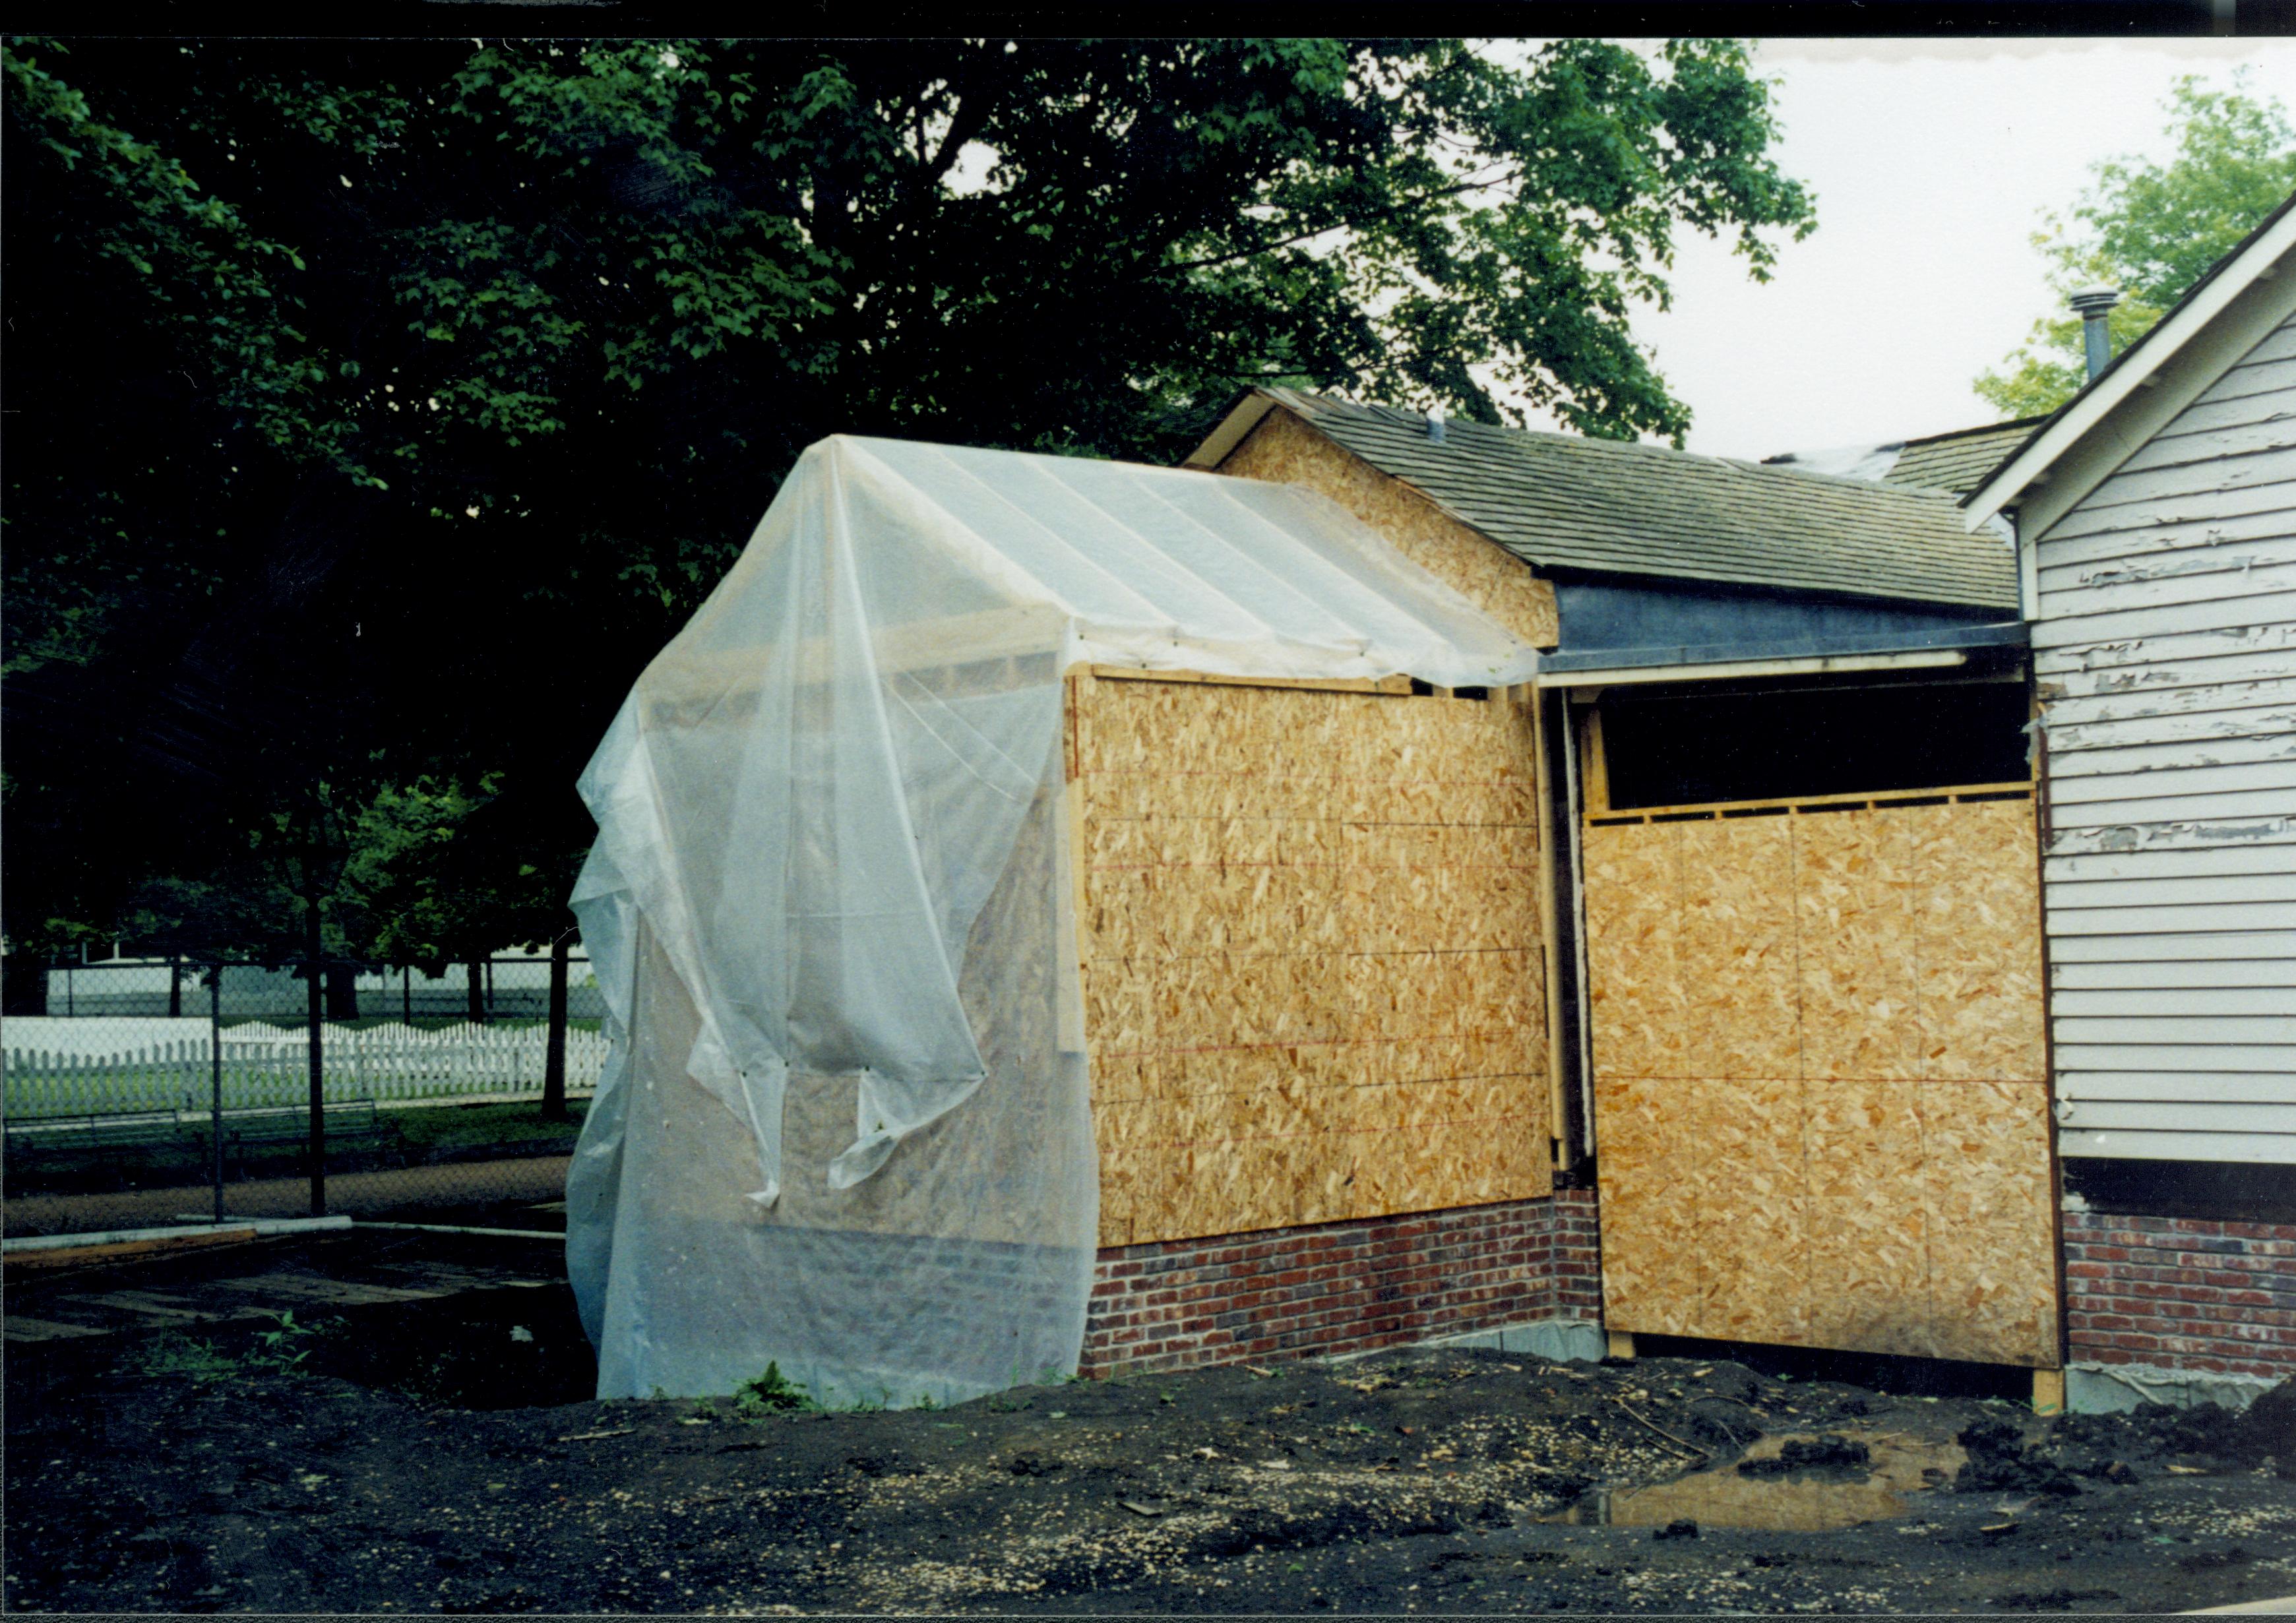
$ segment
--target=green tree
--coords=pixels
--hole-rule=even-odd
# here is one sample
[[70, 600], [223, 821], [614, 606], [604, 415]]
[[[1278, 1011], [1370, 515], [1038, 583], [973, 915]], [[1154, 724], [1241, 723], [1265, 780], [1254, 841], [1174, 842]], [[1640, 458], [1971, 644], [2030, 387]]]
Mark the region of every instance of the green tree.
[[[2093, 165], [2094, 184], [2067, 217], [2052, 212], [2032, 241], [2049, 260], [2048, 283], [2062, 310], [2072, 291], [2096, 284], [2117, 287], [2123, 297], [2107, 319], [2115, 355], [2137, 340], [2210, 268], [2296, 189], [2296, 135], [2280, 102], [2249, 95], [2243, 69], [2228, 89], [2210, 89], [2195, 75], [2178, 79], [2163, 104], [2175, 150], [2164, 163], [2122, 158]], [[2072, 397], [2086, 381], [2082, 320], [2069, 312], [2038, 319], [2023, 346], [1973, 383], [1977, 394], [2010, 417], [2046, 414]]]
[[13, 403], [4, 556], [9, 941], [37, 949], [112, 922], [151, 881], [242, 887], [255, 852], [283, 873], [317, 828], [339, 831], [341, 871], [413, 860], [363, 817], [390, 799], [489, 783], [427, 881], [383, 884], [344, 937], [452, 949], [440, 886], [463, 884], [514, 941], [562, 899], [589, 831], [570, 784], [636, 672], [721, 575], [803, 446], [840, 430], [1168, 461], [1196, 441], [1245, 384], [1278, 381], [1501, 417], [1512, 393], [1591, 434], [1680, 438], [1690, 421], [1630, 331], [1636, 300], [1664, 301], [1675, 238], [1685, 229], [1727, 237], [1758, 278], [1812, 219], [1810, 199], [1774, 166], [1771, 94], [1735, 42], [1679, 41], [1654, 53], [1572, 39], [1508, 67], [1454, 41], [359, 42], [16, 41], [5, 52], [5, 277]]

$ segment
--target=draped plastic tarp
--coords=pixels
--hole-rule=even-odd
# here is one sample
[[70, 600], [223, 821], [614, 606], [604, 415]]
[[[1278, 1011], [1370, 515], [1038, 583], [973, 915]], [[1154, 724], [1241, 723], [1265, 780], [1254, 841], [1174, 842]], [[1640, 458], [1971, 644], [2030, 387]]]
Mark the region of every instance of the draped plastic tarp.
[[1097, 1184], [1078, 985], [1062, 744], [1062, 673], [1080, 661], [1274, 677], [1416, 676], [1447, 687], [1527, 681], [1536, 654], [1331, 502], [1293, 488], [1133, 465], [839, 437], [806, 451], [726, 578], [639, 679], [579, 783], [600, 832], [573, 899], [607, 1004], [613, 1053], [585, 1126], [569, 1183], [569, 1270], [600, 1360], [599, 1396], [726, 1393], [773, 1364], [826, 1403], [952, 1401], [1076, 1368], [1095, 1255]]

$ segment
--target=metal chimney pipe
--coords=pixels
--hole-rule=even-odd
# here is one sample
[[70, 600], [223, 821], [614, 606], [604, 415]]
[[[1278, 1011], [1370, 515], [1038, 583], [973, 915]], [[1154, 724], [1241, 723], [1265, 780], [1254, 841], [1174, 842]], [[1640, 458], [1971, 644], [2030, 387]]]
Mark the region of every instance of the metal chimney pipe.
[[2112, 357], [2107, 317], [2120, 298], [2119, 290], [2107, 286], [2095, 286], [2071, 293], [2070, 302], [2082, 318], [2087, 377], [2093, 381], [2105, 369]]
[[1446, 409], [1439, 404], [1431, 407], [1427, 416], [1427, 435], [1431, 443], [1441, 445], [1446, 443]]

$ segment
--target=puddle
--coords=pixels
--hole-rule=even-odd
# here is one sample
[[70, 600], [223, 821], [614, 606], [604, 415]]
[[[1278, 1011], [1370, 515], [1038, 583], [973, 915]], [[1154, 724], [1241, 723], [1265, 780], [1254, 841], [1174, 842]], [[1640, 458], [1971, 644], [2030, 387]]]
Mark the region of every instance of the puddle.
[[[1709, 1527], [1785, 1531], [1824, 1531], [1907, 1515], [1917, 1496], [1949, 1481], [1967, 1457], [1958, 1443], [1923, 1441], [1907, 1436], [1844, 1431], [1833, 1434], [1866, 1446], [1871, 1463], [1860, 1471], [1804, 1471], [1778, 1475], [1749, 1475], [1732, 1464], [1638, 1489], [1592, 1489], [1566, 1511], [1541, 1520], [1567, 1524], [1661, 1528], [1684, 1518]], [[1748, 1461], [1773, 1460], [1788, 1443], [1812, 1444], [1816, 1437], [1805, 1433], [1765, 1437], [1746, 1453]]]

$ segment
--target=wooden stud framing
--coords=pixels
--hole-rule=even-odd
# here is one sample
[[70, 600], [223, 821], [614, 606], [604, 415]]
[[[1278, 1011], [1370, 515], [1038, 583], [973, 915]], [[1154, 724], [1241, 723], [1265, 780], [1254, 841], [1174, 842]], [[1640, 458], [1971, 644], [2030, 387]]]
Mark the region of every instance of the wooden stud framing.
[[1986, 801], [2030, 800], [2034, 797], [2035, 783], [2026, 781], [1939, 788], [1674, 805], [1589, 812], [1585, 820], [1593, 826], [1742, 816], [1765, 811], [1795, 813], [1812, 809], [1844, 810], [1929, 803], [1970, 804]]
[[1582, 776], [1584, 811], [1590, 814], [1607, 812], [1610, 805], [1606, 757], [1603, 740], [1603, 714], [1600, 709], [1589, 706], [1583, 723], [1582, 744], [1583, 751]]
[[1087, 673], [1095, 679], [1143, 681], [1246, 687], [1261, 687], [1406, 695], [1412, 692], [1408, 676], [1342, 679], [1227, 676], [1185, 670], [1151, 669], [1122, 666], [1092, 665]]
[[1541, 947], [1545, 966], [1549, 1131], [1558, 1165], [1569, 1168], [1578, 1160], [1566, 1135], [1567, 1113], [1563, 1097], [1562, 977], [1556, 973], [1555, 952], [1562, 935], [1557, 927], [1558, 904], [1555, 867], [1558, 853], [1552, 794], [1546, 783], [1548, 754], [1542, 697], [1535, 684], [1528, 684], [1521, 691], [1530, 711], [1537, 798], [1540, 857], [1538, 892]]

